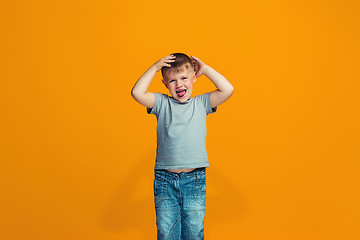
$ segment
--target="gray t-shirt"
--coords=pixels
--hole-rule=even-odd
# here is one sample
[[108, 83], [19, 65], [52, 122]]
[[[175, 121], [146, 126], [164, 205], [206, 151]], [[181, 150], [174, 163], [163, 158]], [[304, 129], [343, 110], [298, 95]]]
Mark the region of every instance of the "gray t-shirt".
[[157, 149], [155, 169], [180, 169], [206, 167], [209, 166], [206, 148], [206, 118], [207, 114], [216, 112], [217, 108], [211, 108], [210, 97], [210, 93], [206, 93], [189, 99], [184, 103], [178, 101], [165, 94], [155, 93], [155, 102], [153, 108], [147, 108], [147, 113], [156, 115], [157, 119]]

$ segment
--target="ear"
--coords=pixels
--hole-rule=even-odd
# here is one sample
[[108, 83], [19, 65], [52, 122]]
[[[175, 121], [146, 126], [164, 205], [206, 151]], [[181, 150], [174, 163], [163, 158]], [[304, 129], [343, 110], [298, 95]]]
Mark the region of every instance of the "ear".
[[195, 83], [197, 79], [196, 72], [194, 71], [193, 81], [191, 82]]
[[163, 79], [162, 80], [163, 84], [167, 87], [165, 88], [168, 88], [166, 81]]

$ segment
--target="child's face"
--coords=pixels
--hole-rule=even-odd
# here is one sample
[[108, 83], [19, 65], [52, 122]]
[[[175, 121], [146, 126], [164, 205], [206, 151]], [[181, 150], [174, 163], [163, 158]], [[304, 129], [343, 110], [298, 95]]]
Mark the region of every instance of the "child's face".
[[186, 68], [185, 66], [180, 66], [179, 71], [173, 70], [167, 71], [164, 77], [163, 82], [165, 85], [169, 90], [172, 97], [180, 102], [184, 103], [185, 102], [190, 98], [193, 90], [193, 84], [196, 80], [195, 70], [194, 72], [191, 67]]

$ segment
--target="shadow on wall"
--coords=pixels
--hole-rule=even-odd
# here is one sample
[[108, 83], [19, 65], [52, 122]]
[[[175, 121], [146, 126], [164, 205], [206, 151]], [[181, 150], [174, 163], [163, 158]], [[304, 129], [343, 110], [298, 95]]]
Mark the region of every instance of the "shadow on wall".
[[155, 210], [153, 206], [153, 198], [152, 191], [153, 187], [152, 183], [154, 163], [153, 153], [150, 153], [151, 158], [145, 156], [133, 169], [128, 169], [127, 174], [124, 178], [124, 180], [117, 189], [105, 210], [103, 221], [103, 224], [106, 229], [113, 232], [121, 232], [129, 229], [141, 232], [145, 239], [156, 239], [149, 236], [156, 236], [156, 235]]
[[[154, 160], [145, 157], [137, 166], [129, 170], [128, 175], [118, 188], [104, 212], [103, 225], [106, 229], [112, 232], [122, 232], [128, 230], [133, 230], [141, 232], [143, 239], [156, 239], [156, 228], [153, 189], [154, 169]], [[208, 191], [207, 195], [205, 225], [209, 227], [222, 222], [233, 221], [240, 218], [246, 211], [246, 204], [235, 184], [228, 180], [211, 167], [207, 169], [207, 187]], [[148, 155], [153, 157], [153, 154]]]

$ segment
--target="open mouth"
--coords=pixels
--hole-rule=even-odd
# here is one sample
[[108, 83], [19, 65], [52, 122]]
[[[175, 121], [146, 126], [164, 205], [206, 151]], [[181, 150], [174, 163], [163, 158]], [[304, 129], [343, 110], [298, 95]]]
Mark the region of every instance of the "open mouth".
[[184, 97], [187, 91], [186, 89], [184, 89], [180, 90], [176, 91], [176, 92], [178, 96], [178, 97], [182, 98], [180, 97]]

